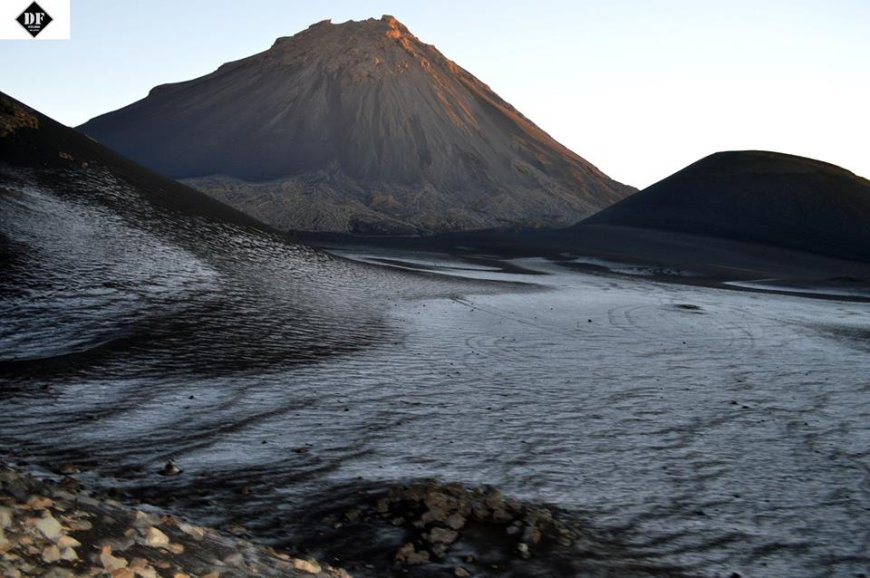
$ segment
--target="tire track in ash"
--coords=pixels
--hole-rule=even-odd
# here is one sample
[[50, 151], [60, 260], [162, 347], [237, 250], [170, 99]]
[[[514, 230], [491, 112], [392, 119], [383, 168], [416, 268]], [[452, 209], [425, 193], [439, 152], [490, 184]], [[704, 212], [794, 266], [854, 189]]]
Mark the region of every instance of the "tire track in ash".
[[[608, 322], [612, 328], [627, 334], [636, 335], [638, 340], [650, 339], [664, 347], [683, 346], [702, 346], [706, 348], [715, 347], [718, 353], [746, 353], [756, 348], [756, 335], [747, 328], [751, 324], [743, 322], [751, 319], [752, 315], [742, 310], [730, 308], [727, 315], [720, 315], [717, 309], [688, 303], [674, 299], [670, 300], [638, 305], [622, 305], [608, 309], [607, 314]], [[724, 322], [722, 317], [726, 317], [730, 321]]]

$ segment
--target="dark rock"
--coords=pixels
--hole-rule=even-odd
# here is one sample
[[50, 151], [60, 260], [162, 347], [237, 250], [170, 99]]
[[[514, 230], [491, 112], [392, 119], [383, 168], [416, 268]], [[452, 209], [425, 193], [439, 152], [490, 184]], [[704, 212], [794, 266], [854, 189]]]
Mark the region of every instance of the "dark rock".
[[174, 462], [170, 459], [158, 473], [163, 476], [175, 476], [180, 474], [183, 472]]

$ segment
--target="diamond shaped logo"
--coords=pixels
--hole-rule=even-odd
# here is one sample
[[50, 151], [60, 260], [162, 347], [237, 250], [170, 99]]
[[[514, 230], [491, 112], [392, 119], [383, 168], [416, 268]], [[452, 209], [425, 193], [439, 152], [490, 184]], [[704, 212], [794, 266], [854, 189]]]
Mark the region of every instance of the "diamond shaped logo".
[[17, 20], [21, 26], [31, 34], [34, 38], [53, 20], [51, 16], [34, 1], [25, 11], [20, 14]]

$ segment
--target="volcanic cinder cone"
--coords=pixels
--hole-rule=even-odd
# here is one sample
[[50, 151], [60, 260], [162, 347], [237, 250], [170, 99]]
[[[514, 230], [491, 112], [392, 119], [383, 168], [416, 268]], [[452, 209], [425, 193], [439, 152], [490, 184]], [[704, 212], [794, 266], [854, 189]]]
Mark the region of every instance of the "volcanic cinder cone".
[[292, 37], [278, 39], [269, 50], [222, 66], [212, 74], [190, 81], [155, 87], [145, 99], [87, 122], [78, 129], [127, 156], [159, 172], [184, 181], [280, 229], [364, 233], [415, 233], [522, 226], [567, 226], [633, 193], [551, 138], [472, 75], [443, 56], [437, 49], [418, 40], [396, 18], [386, 17], [335, 25], [325, 20]]
[[870, 181], [829, 163], [802, 157], [767, 151], [728, 151], [708, 156], [573, 227], [572, 231], [582, 231], [592, 226], [603, 226], [666, 231], [756, 243], [853, 260], [870, 261]]

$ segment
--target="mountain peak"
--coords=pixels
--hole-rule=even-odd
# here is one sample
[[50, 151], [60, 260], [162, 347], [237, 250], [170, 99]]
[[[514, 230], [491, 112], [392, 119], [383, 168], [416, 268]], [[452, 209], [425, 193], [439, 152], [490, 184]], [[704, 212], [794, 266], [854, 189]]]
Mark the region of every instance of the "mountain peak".
[[144, 100], [86, 123], [81, 130], [145, 165], [193, 185], [280, 228], [314, 231], [402, 233], [522, 226], [569, 225], [630, 193], [632, 189], [616, 182], [547, 135], [479, 80], [428, 44], [421, 42], [392, 15], [337, 24], [324, 20], [292, 36], [278, 39], [269, 50], [221, 66], [213, 73], [194, 80], [158, 87]]
[[398, 39], [409, 33], [407, 27], [400, 22], [395, 17], [388, 15], [383, 15], [381, 21], [387, 24], [388, 30], [384, 33], [388, 38]]
[[338, 33], [351, 37], [355, 41], [354, 35], [361, 32], [373, 32], [377, 35], [382, 35], [395, 40], [406, 37], [417, 40], [405, 25], [393, 16], [384, 14], [380, 19], [371, 18], [359, 21], [349, 20], [345, 22], [336, 24], [330, 19], [325, 19], [309, 26], [304, 30], [294, 35], [280, 37], [275, 40], [273, 47], [289, 40], [298, 38], [302, 36]]
[[327, 49], [331, 46], [345, 50], [383, 49], [389, 46], [388, 42], [392, 41], [414, 55], [417, 51], [412, 48], [416, 43], [421, 47], [430, 47], [414, 36], [406, 26], [393, 16], [384, 14], [380, 19], [371, 18], [358, 21], [351, 20], [336, 24], [329, 19], [313, 24], [296, 35], [277, 38], [271, 48], [292, 47], [301, 43], [310, 44], [314, 43], [323, 44], [322, 48]]
[[[329, 71], [352, 74], [357, 80], [377, 78], [406, 72], [410, 66], [420, 66], [428, 71], [430, 59], [447, 60], [433, 47], [422, 42], [409, 31], [407, 27], [391, 15], [383, 15], [380, 19], [370, 18], [365, 20], [334, 23], [330, 20], [323, 20], [292, 36], [278, 38], [269, 50], [249, 58], [258, 59], [268, 66], [294, 67], [316, 60], [323, 62]], [[231, 68], [238, 63], [232, 61], [221, 68]]]

